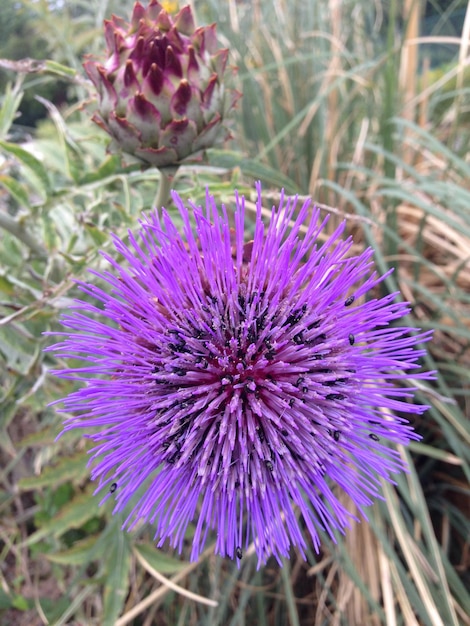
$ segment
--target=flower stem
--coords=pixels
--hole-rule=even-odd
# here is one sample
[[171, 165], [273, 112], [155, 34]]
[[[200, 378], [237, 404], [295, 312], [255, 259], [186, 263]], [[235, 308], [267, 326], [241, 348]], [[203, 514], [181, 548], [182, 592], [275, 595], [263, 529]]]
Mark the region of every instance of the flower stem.
[[22, 224], [3, 211], [0, 211], [0, 228], [1, 228], [13, 235], [29, 248], [36, 256], [42, 259], [46, 259], [48, 255], [46, 250], [26, 228]]
[[162, 208], [167, 204], [170, 197], [171, 184], [173, 180], [174, 176], [171, 176], [162, 169], [160, 169], [160, 181], [158, 191], [155, 198], [154, 202], [154, 206], [158, 209]]

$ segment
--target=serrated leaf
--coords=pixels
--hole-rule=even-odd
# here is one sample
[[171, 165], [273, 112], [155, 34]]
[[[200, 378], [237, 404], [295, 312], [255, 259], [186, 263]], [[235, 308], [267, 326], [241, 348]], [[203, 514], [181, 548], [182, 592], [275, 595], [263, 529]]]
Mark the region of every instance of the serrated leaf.
[[50, 181], [46, 170], [43, 164], [32, 154], [23, 148], [15, 144], [0, 140], [0, 148], [16, 157], [19, 161], [33, 173], [38, 183], [38, 190], [43, 196], [47, 196], [50, 190]]
[[152, 544], [144, 544], [142, 543], [134, 545], [134, 549], [141, 555], [144, 560], [148, 562], [151, 567], [162, 574], [166, 575], [175, 573], [181, 571], [187, 567], [189, 563], [173, 557], [166, 554], [161, 550], [157, 548]]
[[131, 550], [128, 533], [118, 530], [114, 536], [109, 549], [106, 554], [106, 579], [104, 585], [104, 613], [102, 622], [103, 626], [114, 626], [121, 612], [128, 593]]
[[27, 191], [22, 184], [13, 178], [7, 175], [0, 175], [0, 183], [21, 206], [29, 207], [29, 197]]
[[93, 497], [91, 490], [77, 495], [71, 500], [50, 520], [44, 523], [42, 527], [31, 535], [26, 541], [24, 545], [32, 545], [44, 538], [48, 536], [58, 537], [67, 531], [74, 528], [78, 528], [93, 517], [99, 515], [99, 499]]
[[86, 537], [86, 538], [75, 543], [72, 548], [51, 554], [47, 554], [46, 556], [48, 560], [58, 564], [70, 566], [73, 565], [85, 565], [101, 557], [104, 546], [99, 541], [100, 536], [98, 535]]
[[88, 455], [84, 451], [69, 457], [63, 457], [60, 462], [53, 466], [47, 466], [39, 476], [33, 476], [20, 479], [18, 483], [20, 490], [30, 490], [50, 486], [56, 487], [61, 484], [71, 481], [79, 481], [89, 474], [87, 467], [87, 463], [89, 459]]

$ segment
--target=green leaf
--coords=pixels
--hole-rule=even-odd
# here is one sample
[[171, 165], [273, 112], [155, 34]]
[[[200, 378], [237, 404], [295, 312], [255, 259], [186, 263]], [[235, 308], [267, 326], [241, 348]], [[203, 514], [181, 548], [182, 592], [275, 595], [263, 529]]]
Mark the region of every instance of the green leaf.
[[121, 612], [128, 593], [131, 551], [129, 535], [118, 528], [116, 522], [116, 531], [112, 538], [109, 549], [106, 553], [106, 578], [104, 586], [104, 612], [102, 626], [114, 626]]
[[49, 426], [38, 431], [33, 433], [29, 434], [18, 442], [18, 447], [20, 448], [36, 446], [48, 446], [53, 444], [61, 429], [59, 425]]
[[51, 554], [46, 555], [47, 559], [52, 562], [67, 566], [78, 565], [85, 565], [102, 557], [104, 546], [100, 544], [98, 535], [93, 536], [90, 536], [76, 542], [72, 548]]
[[29, 340], [20, 332], [15, 332], [14, 328], [0, 327], [0, 352], [4, 357], [8, 367], [9, 368], [24, 376], [30, 372], [36, 360], [41, 347], [33, 339]]
[[224, 150], [209, 149], [207, 153], [210, 165], [220, 167], [231, 169], [235, 167], [239, 167], [243, 173], [256, 179], [260, 179], [265, 182], [273, 185], [277, 187], [283, 187], [287, 193], [292, 194], [297, 193], [297, 188], [294, 182], [279, 171], [272, 168], [256, 160], [247, 158], [241, 153]]
[[84, 451], [69, 457], [63, 457], [60, 462], [53, 466], [47, 466], [39, 476], [33, 476], [20, 479], [18, 483], [20, 490], [29, 490], [41, 488], [48, 486], [56, 487], [61, 484], [71, 481], [79, 481], [89, 474], [87, 463], [89, 459], [88, 455]]
[[44, 242], [48, 250], [54, 250], [58, 245], [58, 238], [57, 225], [55, 221], [48, 212], [42, 215], [43, 230], [44, 234]]
[[13, 607], [21, 611], [25, 611], [31, 608], [32, 602], [32, 601], [28, 599], [21, 595], [16, 595], [18, 596], [15, 596], [12, 602]]
[[0, 175], [0, 183], [20, 205], [29, 208], [30, 204], [29, 201], [29, 197], [27, 191], [23, 185], [13, 178], [7, 175]]
[[0, 140], [0, 146], [5, 151], [14, 156], [27, 168], [32, 172], [37, 182], [37, 189], [45, 198], [50, 193], [50, 181], [46, 170], [43, 164], [32, 154], [23, 148], [15, 144]]
[[181, 571], [187, 567], [188, 563], [179, 559], [170, 556], [166, 554], [161, 550], [157, 548], [152, 544], [145, 544], [141, 543], [134, 546], [135, 551], [139, 553], [145, 561], [146, 561], [157, 571], [165, 575], [175, 573]]
[[70, 78], [75, 78], [77, 75], [77, 70], [61, 64], [55, 61], [51, 60], [45, 60], [45, 68], [47, 71], [60, 76]]
[[5, 610], [11, 607], [12, 605], [12, 600], [10, 596], [0, 587], [0, 611]]
[[[65, 595], [57, 599], [42, 597], [39, 598], [39, 602], [48, 622], [45, 623], [56, 625], [54, 626], [59, 626], [58, 618], [63, 614], [73, 609], [75, 604], [80, 597], [83, 597], [85, 592], [88, 596], [92, 591], [91, 589], [86, 589], [75, 596], [75, 594], [72, 598]], [[74, 623], [69, 621], [68, 620], [67, 624]]]
[[83, 185], [102, 180], [116, 173], [116, 170], [120, 167], [121, 157], [118, 155], [109, 155], [97, 170], [88, 172], [80, 179], [79, 184]]
[[91, 237], [94, 243], [98, 246], [102, 246], [105, 242], [109, 240], [109, 235], [100, 231], [98, 227], [94, 224], [90, 222], [85, 222], [84, 227], [86, 231]]
[[2, 292], [10, 296], [13, 295], [13, 294], [15, 290], [12, 283], [9, 279], [9, 277], [3, 274], [0, 274], [0, 292]]
[[23, 95], [23, 91], [17, 92], [18, 86], [16, 86], [12, 91], [11, 85], [8, 84], [3, 94], [3, 99], [2, 106], [0, 110], [0, 138], [6, 137], [16, 116], [17, 111], [21, 103]]
[[78, 528], [93, 517], [99, 515], [99, 499], [93, 496], [91, 490], [77, 495], [64, 506], [57, 515], [45, 523], [40, 529], [35, 532], [26, 540], [25, 545], [28, 546], [32, 545], [44, 538], [49, 536], [58, 537], [67, 531], [74, 528]]

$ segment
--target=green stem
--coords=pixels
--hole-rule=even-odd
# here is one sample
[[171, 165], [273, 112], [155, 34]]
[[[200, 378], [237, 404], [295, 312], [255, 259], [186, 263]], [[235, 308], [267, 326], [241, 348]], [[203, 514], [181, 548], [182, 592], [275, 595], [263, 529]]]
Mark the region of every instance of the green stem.
[[291, 581], [289, 577], [289, 564], [287, 559], [283, 559], [283, 567], [280, 568], [282, 581], [283, 581], [285, 592], [285, 597], [288, 610], [289, 617], [289, 621], [291, 626], [300, 626], [299, 618]]
[[164, 170], [160, 169], [160, 180], [158, 190], [154, 202], [154, 208], [161, 209], [162, 207], [166, 207], [170, 198], [170, 192], [174, 175], [167, 174]]
[[20, 223], [5, 212], [0, 210], [0, 228], [1, 228], [13, 235], [29, 248], [38, 258], [47, 259], [48, 255], [46, 250], [28, 230]]

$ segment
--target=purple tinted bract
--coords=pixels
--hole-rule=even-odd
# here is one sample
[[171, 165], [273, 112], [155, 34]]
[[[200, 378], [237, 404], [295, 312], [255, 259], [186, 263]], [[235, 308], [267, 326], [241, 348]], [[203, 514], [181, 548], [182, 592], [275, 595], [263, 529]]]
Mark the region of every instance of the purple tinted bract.
[[431, 336], [396, 324], [410, 309], [393, 294], [378, 298], [376, 286], [384, 279], [375, 274], [372, 249], [352, 256], [352, 238], [343, 239], [344, 223], [328, 236], [308, 201], [297, 210], [297, 198], [281, 198], [278, 208], [263, 212], [259, 184], [253, 242], [245, 244], [245, 201], [236, 194], [233, 230], [225, 207], [218, 211], [213, 197], [207, 194], [206, 207], [185, 206], [177, 193], [172, 194], [183, 224], [181, 233], [167, 211], [154, 212], [142, 219], [137, 237], [129, 232], [129, 244], [113, 237], [119, 260], [104, 254], [112, 269], [99, 275], [107, 284], [103, 290], [92, 284], [79, 283], [80, 288], [99, 304], [81, 301], [61, 320], [66, 329], [62, 342], [52, 348], [60, 358], [85, 360], [84, 367], [55, 371], [56, 375], [81, 381], [86, 384], [63, 400], [64, 411], [75, 416], [65, 421], [65, 430], [80, 429], [94, 440], [92, 478], [100, 480], [98, 490], [115, 491], [116, 511], [122, 511], [145, 482], [146, 488], [132, 504], [125, 526], [130, 529], [139, 519], [153, 523], [159, 547], [167, 540], [181, 551], [189, 523], [195, 524], [191, 558], [197, 560], [212, 528], [216, 534], [216, 553], [235, 558], [253, 542], [260, 564], [273, 554], [279, 562], [293, 544], [303, 555], [309, 542], [318, 551], [321, 532], [345, 531], [355, 515], [380, 496], [380, 480], [405, 469], [397, 451], [388, 445], [419, 439], [402, 414], [421, 414], [427, 407], [413, 403], [414, 388], [400, 384], [409, 378], [428, 379], [433, 374], [419, 371], [419, 358], [424, 352], [415, 346]]

